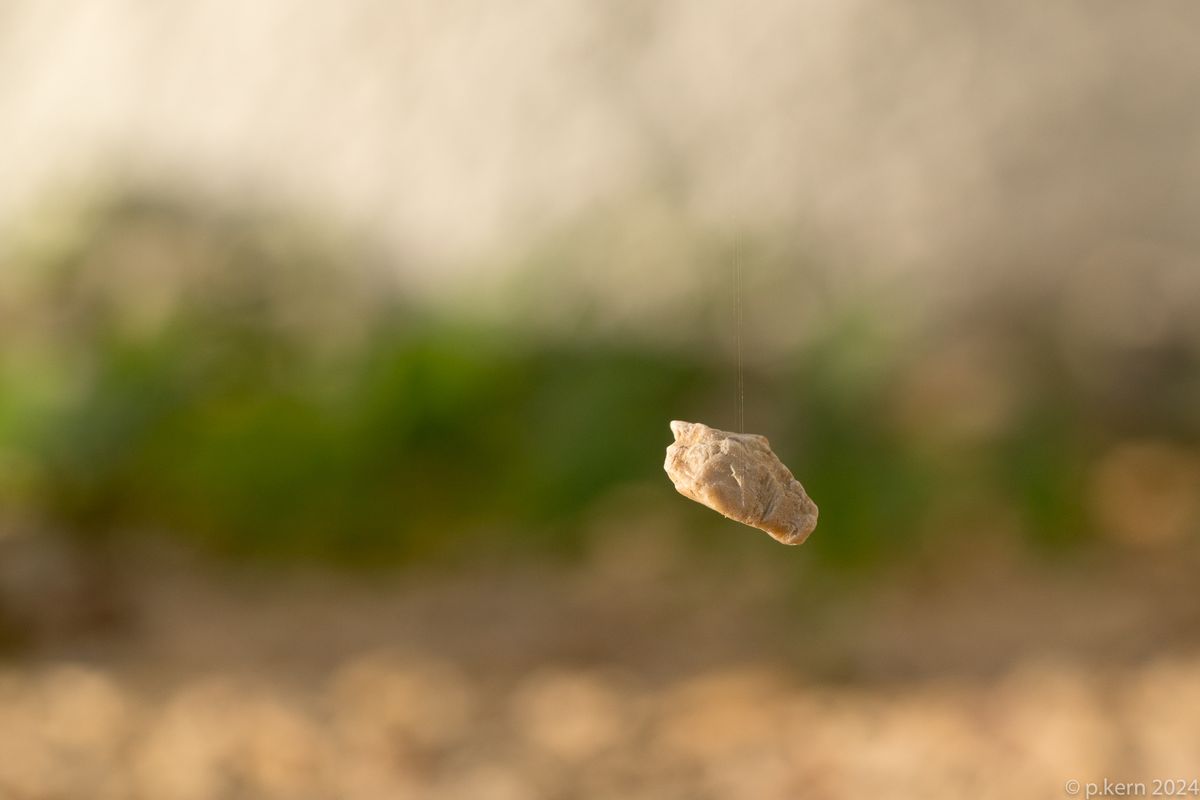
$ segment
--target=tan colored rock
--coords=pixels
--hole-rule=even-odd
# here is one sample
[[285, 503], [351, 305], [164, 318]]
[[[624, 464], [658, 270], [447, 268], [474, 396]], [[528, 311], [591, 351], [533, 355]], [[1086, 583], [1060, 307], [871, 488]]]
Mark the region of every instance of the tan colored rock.
[[680, 493], [734, 520], [765, 531], [782, 544], [802, 544], [817, 525], [818, 508], [789, 470], [773, 453], [766, 436], [726, 432], [698, 423], [671, 421], [670, 426], [676, 441], [667, 448], [664, 469]]

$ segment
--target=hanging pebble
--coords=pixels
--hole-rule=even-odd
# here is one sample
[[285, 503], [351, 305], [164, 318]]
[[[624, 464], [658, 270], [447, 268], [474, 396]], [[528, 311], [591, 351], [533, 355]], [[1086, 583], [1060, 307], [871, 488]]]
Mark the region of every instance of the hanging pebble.
[[767, 438], [761, 435], [725, 432], [699, 423], [673, 421], [669, 424], [676, 440], [667, 448], [664, 468], [680, 493], [734, 520], [765, 531], [781, 543], [792, 545], [803, 543], [817, 525], [818, 508], [789, 470], [771, 450]]

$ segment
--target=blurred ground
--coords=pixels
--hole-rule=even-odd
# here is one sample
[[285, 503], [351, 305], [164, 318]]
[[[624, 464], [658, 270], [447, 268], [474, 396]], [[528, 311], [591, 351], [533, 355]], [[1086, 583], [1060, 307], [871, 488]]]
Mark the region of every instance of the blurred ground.
[[0, 667], [0, 794], [9, 798], [641, 798], [1062, 797], [1064, 781], [1188, 776], [1200, 751], [1200, 718], [1182, 710], [1200, 707], [1200, 601], [1193, 588], [1198, 555], [1135, 559], [1109, 552], [1055, 568], [996, 550], [957, 560], [953, 571], [924, 566], [838, 580], [805, 564], [805, 554], [753, 538], [731, 525], [730, 537], [747, 536], [723, 556], [684, 555], [676, 546], [683, 531], [617, 530], [574, 566], [512, 563], [354, 576], [310, 568], [284, 570], [213, 563], [154, 545], [127, 553], [112, 574], [129, 617], [68, 635], [51, 631], [32, 650]]

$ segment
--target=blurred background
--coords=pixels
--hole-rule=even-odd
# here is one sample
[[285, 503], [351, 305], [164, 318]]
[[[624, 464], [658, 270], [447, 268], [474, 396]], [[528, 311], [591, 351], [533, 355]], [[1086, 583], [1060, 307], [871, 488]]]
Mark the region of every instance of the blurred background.
[[[903, 4], [837, 0], [632, 4], [524, 0], [508, 3], [356, 0], [301, 10], [289, 3], [5, 2], [0, 10], [0, 798], [635, 798], [1064, 797], [1066, 781], [1200, 779], [1200, 140], [1200, 8], [1193, 3]], [[745, 428], [766, 435], [821, 508], [821, 525], [803, 548], [785, 548], [676, 495], [661, 467], [672, 418], [738, 427], [738, 338], [744, 360]]]

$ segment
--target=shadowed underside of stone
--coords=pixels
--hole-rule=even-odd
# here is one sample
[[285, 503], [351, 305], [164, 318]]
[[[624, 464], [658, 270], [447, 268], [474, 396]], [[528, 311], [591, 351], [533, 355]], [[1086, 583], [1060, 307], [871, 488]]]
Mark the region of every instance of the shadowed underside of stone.
[[735, 433], [718, 430], [699, 423], [672, 421], [670, 426], [676, 441], [667, 448], [664, 469], [680, 493], [734, 520], [762, 530], [784, 544], [794, 545], [803, 543], [817, 525], [818, 510], [801, 485], [771, 450], [767, 438], [760, 435]]

